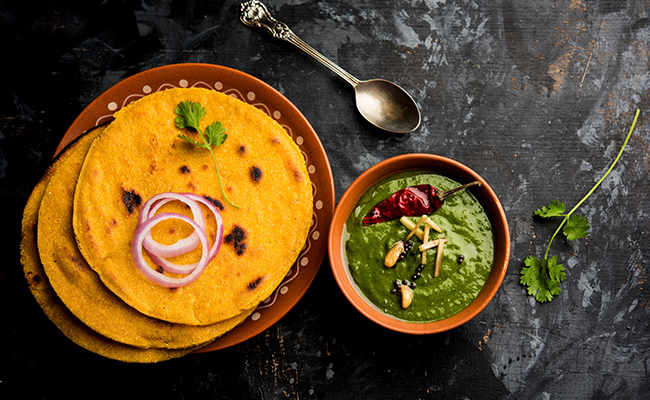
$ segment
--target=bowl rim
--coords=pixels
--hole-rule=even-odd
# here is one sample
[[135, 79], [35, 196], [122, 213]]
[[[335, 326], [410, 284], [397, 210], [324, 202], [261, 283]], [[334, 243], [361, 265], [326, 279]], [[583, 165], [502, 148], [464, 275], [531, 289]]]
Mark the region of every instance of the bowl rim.
[[[443, 156], [425, 153], [410, 153], [389, 158], [376, 164], [359, 175], [345, 191], [336, 206], [330, 225], [328, 241], [328, 252], [331, 269], [339, 288], [354, 307], [369, 319], [382, 326], [395, 331], [412, 334], [429, 334], [443, 332], [457, 327], [471, 320], [485, 308], [497, 292], [506, 274], [510, 256], [510, 234], [505, 212], [497, 196], [487, 182], [474, 171], [462, 163]], [[494, 231], [503, 232], [503, 235], [495, 235], [495, 259], [488, 280], [476, 299], [457, 314], [442, 320], [431, 322], [415, 322], [402, 320], [384, 313], [369, 302], [356, 286], [342, 258], [343, 231], [349, 216], [363, 194], [377, 183], [388, 177], [409, 170], [428, 170], [461, 182], [468, 182], [474, 180], [481, 182], [481, 186], [471, 188], [473, 194], [486, 211]]]

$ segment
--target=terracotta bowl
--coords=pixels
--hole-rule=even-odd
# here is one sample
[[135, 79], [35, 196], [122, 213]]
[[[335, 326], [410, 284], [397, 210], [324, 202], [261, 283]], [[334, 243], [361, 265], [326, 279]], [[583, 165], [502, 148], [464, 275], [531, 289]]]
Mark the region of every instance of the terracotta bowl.
[[[428, 154], [407, 154], [385, 160], [372, 167], [360, 175], [348, 188], [338, 202], [329, 231], [329, 259], [334, 276], [343, 293], [355, 308], [368, 318], [380, 325], [396, 331], [413, 334], [427, 334], [443, 332], [459, 326], [470, 320], [485, 308], [498, 290], [507, 270], [510, 252], [510, 234], [505, 213], [497, 197], [486, 181], [465, 165], [444, 157]], [[425, 323], [404, 321], [381, 311], [369, 302], [354, 282], [344, 257], [344, 244], [342, 240], [346, 222], [362, 195], [374, 185], [389, 176], [408, 170], [427, 170], [460, 182], [481, 181], [481, 186], [471, 188], [472, 193], [484, 208], [492, 225], [495, 243], [494, 263], [486, 284], [476, 299], [460, 312], [443, 320]]]

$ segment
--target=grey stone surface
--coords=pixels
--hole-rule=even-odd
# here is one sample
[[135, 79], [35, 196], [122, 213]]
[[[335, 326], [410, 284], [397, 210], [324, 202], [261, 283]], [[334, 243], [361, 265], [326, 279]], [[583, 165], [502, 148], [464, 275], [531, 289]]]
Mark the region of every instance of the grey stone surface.
[[[0, 1], [0, 26], [6, 50], [0, 128], [0, 191], [5, 232], [0, 263], [0, 297], [3, 302], [0, 398], [49, 398], [59, 395], [135, 398], [310, 398], [587, 399], [641, 399], [650, 393], [648, 370], [650, 296], [648, 282], [650, 191], [647, 184], [649, 175], [650, 4], [642, 1], [513, 0], [306, 1], [294, 0], [265, 2], [276, 18], [287, 23], [298, 36], [360, 79], [382, 78], [396, 82], [409, 91], [422, 110], [422, 127], [408, 135], [387, 134], [369, 126], [355, 110], [352, 87], [296, 48], [238, 22], [238, 1], [118, 1], [108, 0], [72, 5], [40, 0], [37, 5]], [[349, 305], [336, 286], [326, 260], [309, 292], [280, 322], [253, 339], [223, 351], [194, 355], [153, 366], [124, 365], [96, 357], [70, 343], [47, 321], [27, 290], [19, 263], [20, 215], [26, 200], [68, 126], [93, 99], [124, 78], [152, 67], [191, 62], [218, 64], [247, 72], [274, 87], [298, 107], [318, 133], [331, 163], [337, 200], [360, 173], [378, 162], [395, 155], [416, 152], [438, 154], [462, 162], [480, 174], [495, 190], [507, 213], [513, 243], [507, 276], [491, 304], [473, 320], [450, 332], [428, 336], [406, 336], [375, 326]], [[637, 107], [641, 112], [638, 125], [615, 169], [578, 211], [592, 223], [588, 236], [571, 243], [556, 237], [550, 252], [566, 266], [567, 278], [558, 297], [543, 305], [535, 301], [518, 281], [526, 256], [542, 256], [558, 222], [533, 219], [533, 212], [556, 198], [572, 208], [603, 175], [620, 149]]]

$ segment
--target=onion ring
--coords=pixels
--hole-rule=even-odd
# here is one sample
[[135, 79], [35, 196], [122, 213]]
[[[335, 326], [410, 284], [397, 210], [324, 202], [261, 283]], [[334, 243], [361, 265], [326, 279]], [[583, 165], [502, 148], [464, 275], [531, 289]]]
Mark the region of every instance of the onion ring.
[[223, 240], [224, 231], [223, 220], [221, 215], [219, 211], [215, 205], [204, 197], [193, 193], [182, 193], [187, 197], [192, 200], [194, 200], [205, 205], [212, 213], [214, 215], [217, 229], [215, 240], [211, 249], [210, 250], [210, 261], [214, 258], [219, 251]]
[[[175, 288], [188, 285], [196, 280], [202, 273], [208, 264], [209, 252], [209, 241], [205, 232], [196, 221], [184, 215], [176, 213], [160, 213], [144, 221], [137, 229], [131, 244], [131, 254], [136, 267], [143, 276], [151, 281], [164, 287]], [[173, 278], [158, 272], [150, 267], [143, 256], [143, 243], [149, 231], [158, 223], [169, 218], [179, 219], [192, 225], [198, 233], [199, 240], [202, 246], [202, 256], [196, 267], [190, 274], [180, 278]]]
[[[196, 225], [191, 224], [195, 229], [191, 235], [178, 241], [172, 245], [163, 245], [153, 240], [150, 229], [163, 219], [159, 219], [152, 226], [143, 233], [142, 245], [145, 249], [154, 263], [167, 272], [183, 275], [191, 274], [201, 265], [202, 260], [193, 264], [179, 265], [171, 262], [165, 257], [174, 257], [194, 250], [201, 242], [200, 235], [208, 236], [205, 227], [205, 216], [198, 203], [204, 204], [214, 216], [217, 230], [214, 242], [208, 253], [206, 265], [214, 258], [220, 249], [224, 233], [223, 220], [219, 211], [215, 205], [204, 197], [193, 193], [176, 193], [168, 192], [156, 195], [151, 198], [143, 205], [138, 218], [138, 229], [135, 234], [140, 234], [140, 227], [155, 216], [157, 210], [170, 201], [178, 200], [188, 205], [193, 213], [193, 220], [201, 229], [197, 229]], [[134, 248], [132, 246], [132, 254], [135, 262], [141, 264], [140, 256], [133, 255]], [[149, 278], [160, 278], [145, 271], [145, 276]], [[153, 279], [157, 284], [160, 279]], [[147, 271], [151, 269], [147, 264]], [[140, 264], [139, 269], [144, 267]]]
[[197, 268], [199, 263], [181, 265], [175, 264], [171, 262], [165, 258], [160, 257], [154, 254], [147, 251], [147, 252], [154, 263], [159, 266], [165, 271], [176, 274], [180, 274], [182, 275], [189, 274]]
[[[205, 218], [203, 212], [195, 201], [191, 201], [186, 195], [177, 193], [170, 193], [157, 194], [149, 199], [143, 206], [140, 212], [138, 222], [138, 226], [148, 219], [152, 217], [161, 206], [173, 200], [178, 200], [186, 204], [191, 208], [194, 219], [199, 225], [202, 230], [205, 230]], [[199, 240], [196, 229], [192, 234], [185, 238], [179, 240], [171, 245], [164, 245], [157, 242], [152, 238], [151, 232], [148, 232], [144, 240], [143, 244], [149, 253], [161, 257], [174, 257], [191, 251], [199, 245]]]
[[[203, 204], [214, 214], [217, 230], [215, 240], [209, 252], [208, 263], [214, 258], [220, 249], [223, 239], [224, 230], [223, 225], [223, 221], [219, 211], [213, 203], [209, 201], [204, 197], [193, 193], [181, 193], [190, 200], [194, 200]], [[148, 251], [149, 255], [154, 262], [168, 272], [178, 274], [189, 274], [198, 266], [198, 262], [193, 264], [179, 265], [171, 262], [161, 256]], [[160, 207], [153, 206], [149, 212], [150, 216], [154, 214], [156, 209]]]

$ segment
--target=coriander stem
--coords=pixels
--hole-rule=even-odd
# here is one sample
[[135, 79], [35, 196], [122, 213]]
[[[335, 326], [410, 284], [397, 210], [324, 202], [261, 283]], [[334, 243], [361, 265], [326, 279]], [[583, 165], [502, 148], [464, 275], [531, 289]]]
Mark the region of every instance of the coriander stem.
[[197, 130], [203, 141], [205, 146], [212, 152], [211, 147], [210, 149], [209, 143], [207, 138], [204, 134], [201, 129], [197, 127]]
[[204, 147], [208, 149], [211, 155], [214, 164], [221, 193], [224, 198], [228, 204], [237, 209], [240, 209], [229, 201], [226, 195], [220, 178], [220, 174], [217, 165], [215, 156], [211, 146], [207, 138], [199, 127], [198, 132], [204, 142]]
[[567, 214], [564, 218], [561, 223], [556, 230], [552, 236], [548, 244], [546, 251], [544, 255], [544, 259], [547, 259], [550, 248], [553, 241], [555, 237], [560, 231], [562, 227], [566, 222], [568, 220], [569, 214]]
[[617, 156], [614, 161], [605, 174], [595, 185], [579, 203], [570, 211], [567, 217], [571, 215], [595, 190], [604, 180], [613, 169], [616, 164], [620, 158], [635, 127], [640, 111], [638, 108], [629, 131], [623, 144]]
[[573, 208], [569, 213], [565, 215], [560, 225], [555, 232], [551, 238], [547, 247], [544, 259], [547, 259], [548, 253], [552, 242], [561, 229], [573, 212], [577, 210], [596, 189], [604, 180], [609, 174], [617, 163], [621, 156], [634, 129], [640, 113], [640, 109], [637, 109], [632, 124], [621, 148], [618, 154], [613, 162], [609, 168], [603, 176], [593, 187]]
[[215, 157], [211, 146], [208, 145], [208, 150], [209, 150], [212, 157], [214, 166], [217, 173], [217, 176], [219, 185], [222, 195], [228, 204], [237, 209], [239, 209], [240, 208], [236, 206], [230, 202], [225, 193], [222, 184], [220, 177], [220, 174], [217, 166]]

